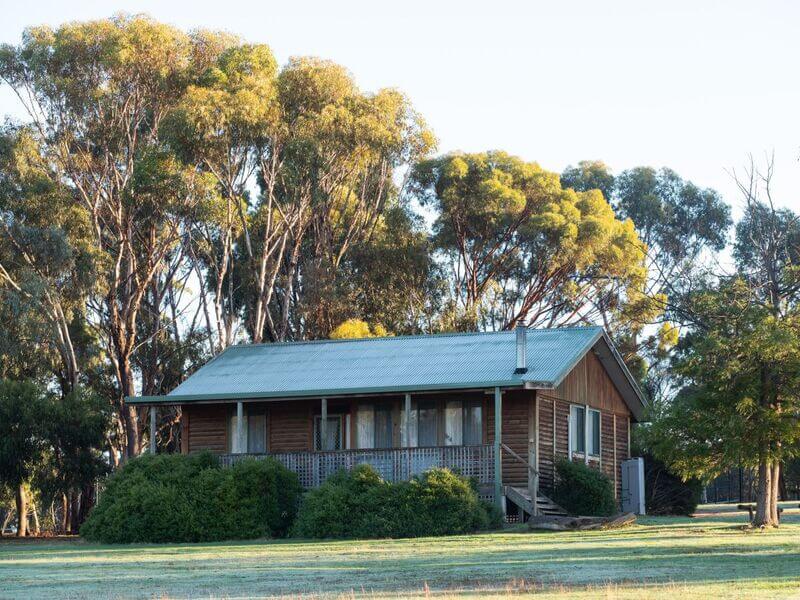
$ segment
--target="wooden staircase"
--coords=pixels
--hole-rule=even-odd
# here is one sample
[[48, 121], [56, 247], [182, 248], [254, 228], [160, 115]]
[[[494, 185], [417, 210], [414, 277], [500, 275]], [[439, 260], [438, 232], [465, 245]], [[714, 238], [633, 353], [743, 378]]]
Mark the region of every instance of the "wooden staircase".
[[[505, 486], [505, 497], [530, 516], [534, 514], [533, 506], [529, 489], [511, 486]], [[555, 516], [567, 516], [567, 512], [562, 508], [546, 496], [539, 494], [537, 498], [536, 504], [538, 511], [538, 515]]]

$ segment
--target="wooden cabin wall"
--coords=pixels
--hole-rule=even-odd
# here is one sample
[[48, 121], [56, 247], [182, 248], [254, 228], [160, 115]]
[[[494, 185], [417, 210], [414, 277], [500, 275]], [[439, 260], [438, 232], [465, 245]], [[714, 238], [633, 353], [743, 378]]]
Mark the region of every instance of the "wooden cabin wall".
[[[269, 452], [282, 452], [309, 451], [313, 449], [313, 415], [320, 413], [319, 402], [301, 400], [303, 401], [293, 401], [268, 403], [267, 425], [268, 429], [267, 441]], [[333, 407], [329, 407], [329, 413], [333, 414]]]
[[571, 404], [587, 405], [601, 411], [601, 454], [599, 460], [590, 456], [589, 465], [602, 471], [614, 482], [616, 498], [621, 496], [621, 462], [629, 457], [629, 425], [631, 417], [630, 411], [596, 355], [591, 350], [574, 368], [556, 390], [538, 390], [536, 394], [539, 418], [539, 454], [540, 486], [544, 493], [552, 491], [554, 476], [554, 462], [559, 458], [569, 458], [569, 417]]
[[[535, 395], [532, 390], [508, 390], [503, 393], [502, 404], [502, 422], [501, 441], [524, 459], [528, 461], [529, 447], [529, 411]], [[504, 450], [502, 454], [502, 478], [504, 484], [509, 485], [527, 486], [528, 476], [527, 466], [516, 459]], [[487, 443], [494, 444], [494, 428], [495, 418], [493, 397], [490, 397], [485, 404]]]
[[182, 420], [184, 424], [184, 430], [182, 434], [182, 451], [189, 453], [207, 451], [217, 454], [225, 453], [227, 449], [227, 405], [183, 405], [182, 410]]

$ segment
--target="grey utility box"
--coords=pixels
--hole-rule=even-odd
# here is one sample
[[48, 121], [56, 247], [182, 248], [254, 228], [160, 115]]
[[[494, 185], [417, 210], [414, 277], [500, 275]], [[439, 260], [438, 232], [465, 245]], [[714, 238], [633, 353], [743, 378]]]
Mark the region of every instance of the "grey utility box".
[[644, 462], [643, 458], [634, 458], [622, 461], [622, 510], [626, 513], [630, 512], [641, 515], [645, 514]]

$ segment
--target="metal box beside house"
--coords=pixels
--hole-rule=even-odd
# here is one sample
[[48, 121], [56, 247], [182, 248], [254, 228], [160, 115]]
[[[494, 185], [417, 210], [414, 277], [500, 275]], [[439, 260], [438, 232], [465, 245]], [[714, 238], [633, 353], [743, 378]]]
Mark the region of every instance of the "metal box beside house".
[[643, 458], [638, 457], [622, 461], [622, 492], [621, 496], [622, 504], [622, 510], [626, 513], [630, 512], [641, 515], [645, 515], [645, 496], [644, 473], [644, 463]]

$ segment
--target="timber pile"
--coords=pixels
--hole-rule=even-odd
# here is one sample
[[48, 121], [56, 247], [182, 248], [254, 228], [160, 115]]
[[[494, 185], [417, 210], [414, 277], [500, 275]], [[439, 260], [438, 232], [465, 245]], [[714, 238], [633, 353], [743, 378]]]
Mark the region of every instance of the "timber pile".
[[602, 530], [619, 528], [633, 524], [636, 520], [636, 515], [632, 513], [626, 513], [611, 517], [578, 517], [544, 516], [532, 517], [527, 521], [530, 529], [560, 531], [591, 530]]

